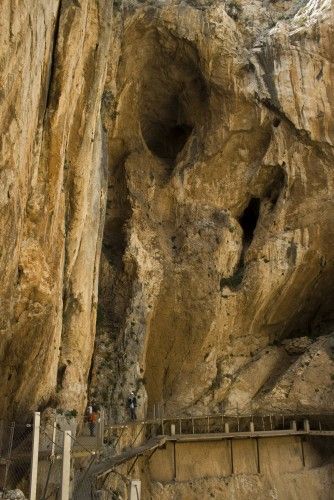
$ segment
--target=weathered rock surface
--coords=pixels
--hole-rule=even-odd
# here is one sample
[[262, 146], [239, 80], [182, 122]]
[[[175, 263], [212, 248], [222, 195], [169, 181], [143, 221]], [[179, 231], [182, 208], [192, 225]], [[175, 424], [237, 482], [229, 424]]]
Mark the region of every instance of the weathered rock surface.
[[[332, 295], [334, 271], [333, 228], [333, 15], [329, 0], [264, 2], [177, 1], [115, 4], [115, 12], [108, 0], [53, 1], [35, 0], [28, 5], [3, 2], [1, 25], [1, 192], [1, 364], [3, 412], [55, 405], [83, 410], [89, 376], [94, 397], [114, 408], [118, 416], [124, 415], [122, 404], [130, 387], [138, 390], [141, 415], [158, 403], [168, 411], [214, 411], [222, 407], [243, 409], [326, 410], [333, 409], [333, 314]], [[98, 332], [94, 366], [90, 373], [98, 307]], [[100, 282], [98, 299], [98, 270], [100, 266]]]
[[83, 407], [94, 340], [100, 243], [105, 206], [106, 164], [100, 115], [101, 101], [111, 34], [111, 6], [108, 0], [84, 1], [34, 0], [28, 3], [3, 1], [1, 7], [1, 95], [0, 99], [1, 129], [1, 297], [0, 302], [1, 332], [1, 413], [14, 409], [17, 414], [28, 408], [49, 405], [56, 395], [58, 403], [66, 407]]
[[142, 415], [156, 405], [168, 412], [216, 410], [222, 408], [245, 410], [323, 411], [333, 409], [332, 299], [333, 263], [333, 87], [330, 75], [333, 70], [333, 18], [329, 2], [238, 2], [168, 2], [134, 8], [125, 3], [123, 41], [117, 50], [121, 55], [116, 76], [113, 54], [104, 95], [109, 98], [106, 126], [110, 131], [110, 175], [100, 283], [98, 342], [93, 380], [97, 397], [102, 395], [120, 415], [127, 391], [134, 387], [140, 396]]
[[[153, 0], [148, 2], [97, 0], [33, 0], [29, 2], [2, 0], [0, 26], [0, 125], [1, 135], [0, 178], [1, 278], [0, 301], [0, 415], [20, 417], [32, 409], [54, 407], [83, 410], [89, 388], [92, 397], [113, 410], [115, 419], [125, 417], [124, 401], [131, 388], [138, 392], [140, 417], [156, 411], [174, 413], [227, 411], [324, 412], [334, 409], [334, 312], [332, 295], [334, 278], [334, 152], [334, 19], [330, 0], [225, 0]], [[152, 498], [286, 498], [285, 483], [291, 481], [291, 498], [329, 498], [331, 466], [325, 462], [318, 468], [278, 478], [274, 485], [256, 476], [148, 486]]]
[[255, 496], [258, 500], [293, 498], [302, 500], [308, 498], [325, 500], [330, 499], [330, 492], [333, 487], [332, 477], [333, 471], [332, 467], [328, 467], [324, 468], [316, 468], [312, 470], [284, 474], [279, 477], [274, 477], [270, 480], [265, 480], [259, 475], [250, 475], [240, 474], [233, 477], [227, 478], [195, 480], [190, 483], [180, 483], [163, 485], [162, 483], [157, 483], [153, 484], [151, 499], [168, 500], [172, 498], [199, 500], [206, 498], [228, 498], [242, 500], [246, 500]]

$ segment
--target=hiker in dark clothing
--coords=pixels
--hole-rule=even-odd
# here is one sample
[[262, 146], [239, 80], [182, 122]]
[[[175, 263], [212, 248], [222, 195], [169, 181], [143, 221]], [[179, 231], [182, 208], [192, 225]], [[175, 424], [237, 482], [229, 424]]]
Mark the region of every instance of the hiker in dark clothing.
[[131, 420], [136, 420], [137, 418], [136, 414], [137, 400], [135, 395], [134, 392], [131, 392], [128, 398], [128, 406]]
[[89, 415], [88, 419], [88, 423], [91, 437], [95, 436], [96, 425], [98, 417], [98, 416], [97, 412], [93, 409], [92, 413]]

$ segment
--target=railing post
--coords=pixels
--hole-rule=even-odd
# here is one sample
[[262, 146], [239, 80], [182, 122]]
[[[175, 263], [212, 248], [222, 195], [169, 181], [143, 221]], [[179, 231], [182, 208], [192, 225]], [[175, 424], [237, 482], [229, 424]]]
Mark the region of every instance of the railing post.
[[32, 452], [31, 466], [30, 483], [30, 497], [29, 495], [30, 500], [36, 500], [37, 496], [37, 484], [38, 462], [39, 447], [40, 429], [40, 412], [35, 412], [34, 415], [33, 433]]
[[237, 428], [238, 432], [240, 431], [240, 427], [239, 416], [239, 406], [237, 403]]
[[304, 423], [303, 421], [304, 427], [304, 431], [306, 432], [310, 432], [310, 424], [308, 419], [304, 419]]
[[224, 428], [225, 433], [227, 433], [228, 435], [229, 431], [229, 424], [230, 423], [226, 422], [225, 421]]
[[98, 424], [97, 433], [96, 431], [97, 449], [98, 449], [102, 448], [104, 440], [104, 429], [105, 413], [103, 407], [100, 411], [100, 416]]
[[140, 500], [141, 498], [141, 481], [139, 480], [131, 480], [129, 486], [129, 494], [128, 496], [129, 500]]
[[10, 428], [10, 432], [8, 445], [7, 454], [7, 459], [6, 463], [5, 472], [3, 483], [3, 489], [6, 490], [7, 481], [9, 469], [12, 450], [14, 436], [15, 426], [15, 422], [12, 422]]
[[250, 423], [250, 432], [253, 433], [254, 433], [254, 423], [252, 420]]
[[70, 478], [71, 458], [70, 453], [71, 455], [71, 431], [64, 431], [63, 452], [62, 474], [61, 495], [61, 500], [69, 500], [70, 496]]
[[55, 413], [54, 417], [53, 428], [52, 438], [51, 449], [51, 454], [52, 460], [54, 457], [56, 452], [55, 445], [56, 447], [57, 429], [57, 416]]
[[290, 426], [291, 430], [296, 431], [297, 431], [297, 425], [296, 420], [292, 420], [294, 421], [291, 421]]

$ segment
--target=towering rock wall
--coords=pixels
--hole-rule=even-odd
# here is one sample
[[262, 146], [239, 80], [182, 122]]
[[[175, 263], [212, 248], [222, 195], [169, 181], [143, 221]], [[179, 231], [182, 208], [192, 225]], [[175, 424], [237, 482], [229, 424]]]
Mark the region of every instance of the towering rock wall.
[[1, 5], [1, 173], [1, 340], [1, 412], [15, 411], [17, 416], [26, 409], [55, 403], [69, 407], [82, 406], [85, 397], [94, 339], [100, 245], [103, 222], [107, 168], [100, 115], [101, 100], [111, 33], [111, 6], [109, 1], [33, 0], [27, 3], [2, 0]]
[[[138, 390], [142, 415], [156, 403], [165, 404], [165, 411], [216, 409], [221, 405], [292, 410], [333, 408], [332, 284], [333, 280], [333, 18], [329, 0], [274, 2], [255, 0], [245, 3], [235, 1], [114, 2], [107, 0], [35, 0], [27, 3], [2, 0], [1, 39], [1, 224], [1, 380], [2, 411], [21, 413], [27, 408], [54, 406], [83, 409], [89, 377], [93, 395], [102, 403], [113, 406], [117, 416], [124, 415], [122, 404], [129, 388]], [[94, 365], [90, 375], [97, 307], [97, 337]], [[98, 277], [101, 243], [102, 252], [98, 295]]]
[[215, 410], [224, 407], [244, 409], [254, 408], [291, 411], [333, 408], [332, 320], [333, 240], [333, 88], [330, 75], [333, 70], [333, 22], [330, 2], [305, 2], [165, 2], [131, 8], [130, 3], [123, 6], [124, 26], [115, 90], [112, 72], [106, 85], [113, 122], [110, 145], [110, 179], [103, 251], [94, 391], [121, 413], [127, 390], [136, 389], [140, 395], [142, 414], [161, 404], [167, 412]]

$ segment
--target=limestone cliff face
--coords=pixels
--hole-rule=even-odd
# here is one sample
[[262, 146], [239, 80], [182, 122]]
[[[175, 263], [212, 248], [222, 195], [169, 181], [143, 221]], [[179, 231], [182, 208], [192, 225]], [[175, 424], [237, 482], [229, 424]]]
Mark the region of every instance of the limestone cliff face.
[[124, 24], [117, 75], [112, 64], [105, 92], [110, 97], [109, 116], [113, 118], [110, 146], [110, 178], [102, 260], [95, 384], [97, 395], [104, 384], [103, 398], [119, 408], [128, 389], [135, 388], [141, 396], [143, 414], [158, 404], [171, 412], [189, 409], [200, 412], [224, 408], [285, 410], [333, 408], [332, 304], [333, 260], [333, 193], [333, 87], [330, 74], [333, 70], [333, 20], [329, 2], [245, 2], [188, 2], [153, 3], [149, 6], [123, 7]]
[[101, 100], [111, 33], [111, 6], [108, 0], [84, 1], [35, 0], [15, 3], [3, 0], [1, 4], [1, 173], [1, 313], [1, 412], [14, 408], [17, 414], [23, 409], [50, 404], [57, 392], [58, 403], [69, 407], [82, 406], [85, 396], [93, 346], [97, 297], [97, 282], [105, 197], [107, 163], [104, 153], [104, 142], [100, 116]]
[[292, 409], [333, 409], [333, 313], [332, 296], [334, 272], [333, 227], [333, 93], [333, 15], [329, 0], [273, 2], [201, 1], [125, 2], [123, 6], [108, 0], [36, 0], [15, 6], [2, 0], [1, 39], [1, 229], [2, 243], [1, 264], [1, 397], [5, 407], [17, 410], [55, 404], [82, 410], [93, 351], [97, 312], [97, 340], [91, 380], [92, 392], [102, 402], [117, 407], [131, 387], [139, 391], [142, 414], [162, 401], [166, 411], [215, 410], [221, 406]]

